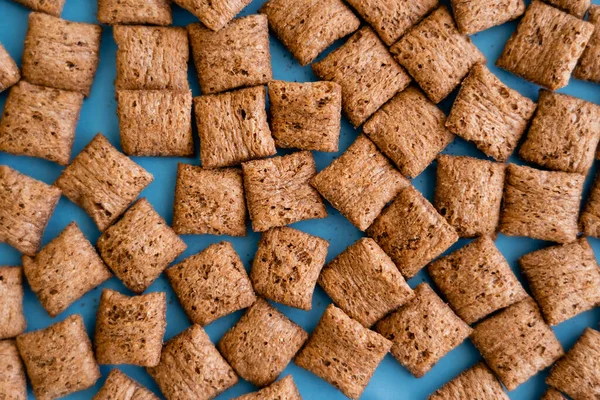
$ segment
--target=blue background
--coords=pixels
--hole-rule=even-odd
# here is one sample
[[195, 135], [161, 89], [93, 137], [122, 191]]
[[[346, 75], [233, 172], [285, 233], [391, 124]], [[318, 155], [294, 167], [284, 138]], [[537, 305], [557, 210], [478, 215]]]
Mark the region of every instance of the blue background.
[[[424, 378], [415, 379], [388, 354], [378, 368], [361, 399], [424, 399], [433, 391], [481, 358], [474, 346], [468, 340], [444, 357]], [[78, 154], [97, 132], [101, 132], [119, 149], [119, 133], [114, 88], [116, 46], [112, 37], [112, 28], [104, 26], [99, 67], [90, 97], [84, 101], [72, 155]], [[50, 318], [26, 284], [25, 309], [29, 330], [44, 328], [75, 313], [82, 314], [89, 334], [93, 334], [98, 303], [102, 288], [111, 288], [132, 295], [115, 277], [98, 288], [91, 291], [56, 318]], [[199, 165], [199, 158], [138, 158], [133, 159], [154, 175], [154, 181], [140, 196], [146, 196], [160, 214], [171, 224], [177, 162]], [[473, 35], [472, 40], [487, 57], [489, 68], [506, 84], [537, 101], [538, 87], [495, 67], [494, 63], [516, 26], [516, 21]], [[329, 216], [326, 220], [303, 221], [292, 226], [330, 241], [328, 261], [363, 235], [334, 209], [328, 206]], [[0, 40], [19, 65], [21, 60], [29, 10], [9, 0], [0, 0]], [[72, 221], [76, 221], [91, 242], [95, 243], [101, 233], [84, 211], [63, 197], [45, 232], [43, 245], [55, 237]], [[207, 236], [182, 236], [189, 248], [175, 262], [197, 253], [211, 244], [224, 239], [232, 242], [248, 270], [260, 235], [251, 232], [244, 238]], [[271, 51], [274, 78], [289, 81], [317, 81], [309, 66], [301, 67], [275, 38], [271, 37]], [[345, 399], [340, 392], [315, 376], [291, 363], [282, 375], [292, 374], [304, 399]], [[48, 161], [0, 154], [0, 162], [47, 183], [52, 183], [60, 174], [63, 168]], [[166, 291], [168, 302], [166, 340], [187, 328], [190, 324], [163, 274], [148, 291]], [[570, 348], [586, 327], [599, 327], [600, 310], [596, 308], [558, 326], [554, 330], [566, 350]], [[525, 238], [511, 238], [498, 235], [497, 244], [519, 278], [523, 281], [517, 266], [518, 257], [550, 244]], [[330, 300], [318, 286], [313, 299], [313, 310], [307, 312], [279, 305], [274, 305], [311, 333]], [[62, 17], [69, 20], [96, 23], [96, 0], [67, 0]], [[359, 133], [344, 118], [340, 140], [340, 153], [314, 153], [318, 170], [322, 169], [350, 145]], [[544, 381], [548, 371], [544, 371], [509, 394], [512, 399], [538, 399], [546, 388]], [[574, 80], [561, 91], [600, 104], [600, 92], [595, 84]], [[240, 317], [241, 311], [210, 324], [206, 330], [215, 344]], [[435, 163], [412, 182], [431, 201], [435, 186]], [[157, 386], [142, 368], [120, 365], [120, 369], [156, 393], [160, 393]], [[472, 145], [457, 138], [444, 153], [485, 157]], [[0, 265], [20, 265], [20, 253], [0, 242]], [[103, 365], [101, 371], [103, 376], [92, 389], [70, 395], [68, 399], [90, 399], [102, 385], [112, 366]], [[249, 383], [242, 381], [217, 398], [228, 399], [256, 389]], [[174, 25], [184, 26], [198, 20], [177, 6], [173, 6]], [[194, 68], [190, 59], [189, 78], [194, 96], [200, 95]], [[255, 0], [241, 15], [255, 13], [265, 0]], [[429, 279], [423, 271], [408, 282], [413, 287]], [[447, 113], [456, 94], [454, 93], [439, 106]], [[586, 181], [586, 197], [596, 169], [595, 165]], [[600, 254], [600, 241], [590, 238], [596, 254]], [[460, 240], [448, 252], [461, 248], [468, 241]], [[0, 95], [0, 108], [5, 104], [8, 90]], [[522, 163], [514, 155], [509, 162]], [[341, 40], [320, 57], [340, 45]]]

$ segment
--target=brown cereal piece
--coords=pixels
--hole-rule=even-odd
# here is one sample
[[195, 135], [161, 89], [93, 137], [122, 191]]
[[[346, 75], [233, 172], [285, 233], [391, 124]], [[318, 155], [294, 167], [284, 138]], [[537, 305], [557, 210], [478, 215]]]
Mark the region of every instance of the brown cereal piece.
[[296, 222], [309, 219], [318, 219], [327, 217], [327, 210], [318, 192], [309, 183], [316, 173], [316, 165], [311, 152], [303, 151], [283, 156], [247, 162], [242, 165], [247, 204], [254, 232], [263, 232], [274, 227], [284, 226]]
[[524, 13], [525, 7], [523, 0], [489, 0], [473, 2], [468, 0], [451, 0], [454, 17], [459, 31], [463, 34], [470, 35], [483, 31], [492, 27], [504, 24], [506, 22], [516, 19]]
[[546, 321], [551, 325], [556, 325], [600, 304], [600, 269], [596, 261], [593, 251], [586, 238], [582, 238], [572, 243], [560, 246], [555, 246], [535, 251], [524, 256], [519, 261], [520, 267], [528, 281], [534, 297], [539, 305]]
[[15, 62], [10, 55], [2, 45], [0, 42], [0, 93], [18, 82], [20, 78], [20, 71], [18, 67]]
[[117, 369], [112, 369], [105, 383], [92, 400], [159, 400], [153, 393]]
[[147, 369], [148, 373], [158, 384], [164, 396], [169, 400], [208, 400], [215, 397], [238, 382], [238, 378], [232, 368], [219, 353], [201, 326], [193, 325], [164, 344], [161, 355], [161, 361], [158, 366]]
[[549, 388], [544, 394], [541, 399], [542, 400], [567, 400], [560, 392], [552, 388]]
[[450, 131], [471, 142], [480, 150], [487, 155], [499, 161], [505, 162], [515, 149], [528, 124], [535, 111], [536, 105], [533, 101], [505, 85], [482, 64], [476, 64], [463, 82], [446, 122], [446, 126]]
[[0, 393], [5, 400], [27, 400], [27, 385], [25, 371], [23, 364], [20, 358], [15, 340], [0, 340]]
[[45, 14], [34, 12], [29, 15], [29, 25], [25, 41], [22, 62], [22, 77], [33, 84], [80, 92], [89, 97], [99, 60], [99, 54], [102, 28], [98, 25], [67, 21]]
[[391, 258], [406, 279], [412, 278], [427, 264], [446, 250], [458, 240], [458, 236], [455, 230], [414, 187], [409, 186], [402, 190], [395, 200], [384, 210], [367, 231], [368, 236], [372, 237], [378, 244]]
[[261, 86], [213, 95], [205, 95], [194, 98], [195, 115], [201, 144], [200, 149], [200, 156], [203, 167], [209, 168], [233, 166], [249, 160], [263, 158], [274, 155], [276, 151], [275, 144], [269, 129], [265, 107], [265, 89]]
[[592, 23], [595, 27], [594, 32], [588, 42], [586, 47], [578, 61], [578, 63], [573, 72], [574, 78], [600, 83], [600, 30], [599, 26], [600, 20], [600, 5], [591, 5], [589, 9], [588, 22]]
[[27, 324], [23, 309], [23, 297], [24, 295], [22, 273], [22, 268], [18, 267], [4, 266], [0, 266], [0, 298], [3, 300], [0, 303], [0, 340], [14, 337], [25, 331]]
[[539, 372], [552, 364], [564, 354], [563, 349], [552, 330], [544, 321], [535, 302], [529, 298], [512, 305], [475, 326], [470, 338], [485, 360], [487, 364], [510, 392]]
[[75, 314], [44, 329], [30, 332], [19, 335], [16, 340], [18, 349], [27, 371], [28, 376], [32, 385], [35, 398], [41, 400], [49, 400], [59, 398], [75, 392], [90, 388], [102, 376], [94, 357], [91, 343], [86, 331], [82, 318], [79, 314]]
[[299, 326], [289, 319], [263, 299], [258, 299], [248, 310], [240, 320], [222, 338], [218, 344], [219, 351], [241, 377], [259, 387], [263, 387], [272, 384], [286, 367], [308, 338], [308, 334]]
[[132, 291], [139, 294], [145, 291], [166, 268], [173, 261], [186, 249], [186, 245], [169, 226], [146, 199], [142, 198], [135, 203], [123, 216], [120, 220], [105, 231], [98, 240], [97, 244], [100, 254], [106, 263], [123, 283]]
[[402, 175], [365, 135], [360, 135], [356, 140], [343, 154], [315, 176], [310, 182], [319, 192], [323, 196], [353, 224], [362, 231], [366, 230], [380, 213], [384, 206], [396, 196], [409, 182]]
[[500, 233], [511, 236], [523, 236], [562, 243], [572, 242], [576, 239], [578, 232], [577, 220], [585, 176], [575, 173], [544, 171], [524, 166], [509, 164], [507, 170], [499, 228]]
[[9, 93], [0, 122], [0, 150], [11, 154], [37, 157], [49, 160], [64, 166], [68, 165], [75, 136], [77, 124], [84, 96], [78, 92], [68, 91], [33, 85], [23, 80], [13, 87]]
[[189, 52], [187, 32], [185, 28], [179, 27], [122, 26], [117, 25], [113, 29], [113, 35], [117, 45], [116, 64], [117, 72], [115, 84], [116, 89], [143, 90], [162, 90], [166, 89], [187, 91], [189, 87], [187, 76]]
[[60, 17], [66, 0], [13, 0], [34, 11], [45, 13], [56, 17]]
[[528, 296], [511, 269], [508, 263], [491, 238], [486, 235], [477, 239], [451, 254], [432, 263], [428, 267], [428, 272], [434, 282], [457, 315], [469, 324], [475, 323], [492, 313], [524, 299]]
[[340, 47], [312, 66], [314, 73], [321, 79], [338, 83], [342, 89], [342, 108], [352, 124], [357, 128], [398, 92], [406, 88], [411, 80], [409, 76], [404, 70], [393, 58], [384, 44], [370, 28], [364, 27], [356, 33]]
[[394, 162], [403, 175], [410, 177], [417, 177], [435, 158], [454, 139], [454, 135], [445, 128], [446, 115], [434, 104], [416, 87], [409, 87], [394, 97], [372, 116], [370, 120], [363, 126], [363, 131], [377, 146], [380, 150]]
[[500, 383], [487, 366], [482, 361], [472, 367], [464, 371], [454, 379], [447, 383], [430, 396], [429, 395], [428, 400], [459, 400], [466, 399], [489, 400], [509, 400], [508, 396], [504, 391]]
[[214, 31], [218, 31], [222, 28], [247, 6], [253, 0], [172, 0], [181, 7], [186, 9], [200, 19], [203, 25]]
[[590, 7], [591, 0], [544, 0], [549, 4], [561, 10], [574, 16], [579, 18], [583, 18]]
[[515, 31], [506, 43], [503, 52], [496, 62], [497, 66], [553, 91], [568, 85], [571, 73], [575, 66], [594, 30], [593, 24], [586, 22], [539, 1], [534, 0], [528, 8]]
[[414, 294], [402, 276], [393, 262], [371, 238], [362, 238], [350, 246], [340, 254], [323, 269], [319, 278], [319, 284], [333, 301], [349, 316], [368, 328], [384, 316], [400, 307], [412, 298]]
[[581, 214], [580, 221], [581, 229], [586, 236], [590, 236], [598, 238], [600, 237], [600, 175], [597, 175], [596, 177], [586, 204]]
[[340, 390], [343, 394], [352, 399], [359, 399], [379, 364], [390, 349], [392, 343], [377, 333], [366, 328], [346, 315], [342, 310], [330, 304], [325, 311], [304, 348], [299, 352], [294, 361], [299, 366], [315, 374]]
[[238, 236], [246, 236], [247, 225], [246, 227], [247, 213], [244, 195], [242, 171], [236, 168], [208, 169], [179, 163], [178, 167], [173, 218], [173, 230], [179, 234], [208, 234]]
[[265, 388], [256, 392], [250, 393], [237, 397], [232, 400], [303, 400], [294, 382], [292, 375], [287, 375], [287, 376]]
[[172, 24], [172, 16], [170, 0], [146, 0], [141, 2], [137, 0], [98, 0], [98, 7], [97, 18], [99, 22], [110, 25], [129, 24], [138, 24], [159, 25], [166, 26]]
[[271, 130], [278, 147], [327, 152], [337, 152], [341, 127], [342, 90], [338, 83], [325, 81], [300, 83], [296, 82], [272, 81], [268, 86], [271, 120]]
[[311, 310], [313, 293], [320, 273], [325, 263], [329, 243], [324, 239], [287, 227], [273, 228], [263, 233], [258, 244], [258, 249], [255, 255], [250, 276], [256, 291], [260, 295], [282, 304], [306, 310]]
[[61, 313], [85, 294], [113, 276], [96, 251], [93, 245], [89, 242], [75, 222], [71, 222], [60, 234], [46, 245], [33, 257], [24, 255], [22, 258], [23, 270], [30, 287], [50, 316], [54, 317]]
[[252, 305], [256, 299], [252, 285], [241, 260], [230, 242], [221, 242], [209, 246], [201, 252], [184, 260], [166, 271], [167, 276], [184, 310], [192, 322], [204, 326], [224, 316]]
[[55, 183], [62, 191], [65, 196], [84, 209], [102, 231], [106, 230], [127, 208], [137, 197], [143, 189], [153, 181], [153, 176], [137, 164], [114, 148], [102, 134], [98, 134], [94, 138], [61, 174]]
[[40, 246], [45, 229], [60, 198], [62, 192], [57, 188], [23, 174], [7, 166], [0, 165], [0, 241], [8, 244], [24, 254], [32, 256], [36, 254]]
[[359, 20], [347, 6], [340, 0], [269, 0], [260, 8], [259, 12], [267, 15], [269, 25], [275, 36], [279, 38], [294, 57], [303, 66], [310, 64], [321, 53], [337, 40], [342, 38], [357, 30], [360, 24]]
[[268, 22], [266, 17], [262, 15], [252, 15], [234, 20], [216, 33], [199, 23], [191, 24], [187, 28], [193, 52], [194, 61], [201, 90], [203, 94], [212, 94], [242, 87], [263, 85], [272, 79], [271, 59], [269, 47]]

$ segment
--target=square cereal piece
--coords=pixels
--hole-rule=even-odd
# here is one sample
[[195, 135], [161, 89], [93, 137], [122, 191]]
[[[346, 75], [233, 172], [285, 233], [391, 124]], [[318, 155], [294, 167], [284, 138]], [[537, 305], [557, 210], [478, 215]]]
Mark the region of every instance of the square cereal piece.
[[0, 165], [0, 241], [8, 244], [24, 254], [32, 256], [36, 254], [40, 246], [45, 229], [61, 196], [61, 191], [57, 188], [23, 174], [7, 166]]
[[363, 131], [377, 146], [380, 150], [394, 162], [403, 175], [410, 177], [417, 177], [434, 160], [438, 153], [444, 150], [454, 139], [454, 135], [445, 128], [446, 115], [418, 89], [412, 86], [399, 93], [377, 111], [363, 127]]
[[109, 374], [106, 381], [102, 387], [92, 399], [93, 400], [160, 400], [153, 393], [117, 369], [112, 369]]
[[460, 83], [475, 63], [485, 63], [485, 57], [471, 41], [468, 37], [458, 32], [455, 24], [446, 6], [441, 6], [433, 12], [397, 42], [390, 50], [400, 64], [407, 69], [409, 73], [433, 102], [438, 103], [449, 95]]
[[124, 153], [131, 156], [194, 156], [194, 141], [192, 131], [192, 94], [190, 90], [181, 91], [163, 90], [120, 90], [116, 92], [121, 144]]
[[252, 285], [241, 260], [230, 242], [221, 242], [209, 246], [199, 253], [186, 259], [166, 271], [166, 275], [184, 310], [192, 322], [205, 326], [222, 317], [252, 305], [256, 299]]
[[25, 370], [18, 351], [15, 340], [0, 340], [0, 393], [3, 399], [10, 400], [27, 400], [27, 386]]
[[458, 240], [458, 236], [456, 232], [436, 210], [422, 194], [411, 185], [402, 190], [393, 202], [387, 207], [367, 230], [367, 235], [373, 238], [377, 243], [391, 258], [406, 279], [412, 278], [427, 264], [446, 250]]
[[338, 83], [325, 81], [313, 82], [296, 82], [270, 81], [268, 86], [271, 120], [271, 130], [277, 146], [283, 148], [293, 148], [326, 152], [337, 152], [341, 127], [342, 90]]
[[313, 293], [320, 273], [325, 263], [329, 243], [324, 239], [287, 227], [273, 228], [263, 233], [258, 244], [258, 249], [254, 257], [250, 276], [257, 293], [276, 302], [305, 310], [311, 310]]
[[500, 380], [510, 392], [539, 372], [552, 364], [564, 354], [562, 347], [552, 330], [544, 321], [535, 302], [529, 298], [512, 305], [475, 326], [471, 339], [492, 371], [498, 376]]
[[544, 171], [524, 166], [509, 164], [507, 169], [499, 229], [501, 233], [510, 236], [522, 236], [561, 243], [567, 243], [576, 240], [579, 229], [577, 223], [581, 198], [585, 176], [575, 173]]
[[551, 90], [556, 90], [567, 85], [571, 74], [577, 62], [593, 32], [594, 28], [593, 24], [586, 22], [539, 1], [534, 0], [528, 8], [515, 31], [506, 43], [503, 52], [496, 62], [497, 66], [532, 82]]
[[47, 400], [59, 398], [75, 392], [90, 388], [102, 376], [94, 357], [92, 346], [84, 325], [83, 319], [79, 314], [75, 314], [44, 329], [30, 332], [19, 335], [16, 340], [18, 349], [24, 363], [36, 399]]
[[586, 175], [593, 163], [600, 138], [600, 106], [568, 95], [541, 90], [539, 97], [537, 111], [532, 121], [525, 140], [520, 148], [519, 155], [524, 160], [551, 170], [580, 173]]
[[46, 245], [33, 257], [23, 255], [22, 260], [24, 273], [31, 288], [50, 316], [54, 317], [61, 313], [85, 294], [113, 276], [96, 251], [93, 245], [89, 242], [75, 222], [71, 222], [60, 234]]
[[578, 18], [583, 18], [588, 10], [590, 6], [591, 0], [544, 0], [549, 4], [557, 8]]
[[528, 281], [533, 295], [537, 302], [547, 323], [551, 325], [556, 325], [592, 308], [600, 305], [600, 269], [597, 263], [592, 249], [586, 238], [581, 238], [573, 243], [545, 248], [525, 255], [519, 261], [520, 267]]
[[368, 328], [389, 313], [409, 301], [414, 295], [412, 291], [393, 262], [371, 238], [362, 238], [342, 252], [323, 269], [319, 278], [319, 284], [333, 301], [349, 316]]
[[544, 394], [541, 398], [541, 400], [567, 400], [560, 392], [552, 388], [549, 388]]
[[56, 181], [55, 185], [62, 190], [63, 194], [73, 202], [81, 206], [93, 220], [101, 231], [106, 230], [127, 208], [137, 197], [143, 189], [153, 181], [153, 176], [140, 166], [114, 148], [102, 134], [98, 134], [94, 138], [63, 172]]
[[451, 0], [453, 13], [459, 32], [466, 35], [472, 35], [495, 26], [501, 25], [509, 21], [516, 19], [524, 13], [525, 7], [523, 0], [488, 0], [473, 2], [469, 0]]
[[573, 72], [573, 75], [576, 79], [580, 79], [600, 83], [600, 10], [600, 5], [591, 5], [589, 9], [588, 18], [588, 22], [592, 23], [595, 27], [594, 31]]
[[240, 396], [231, 400], [303, 400], [294, 381], [292, 375], [288, 375], [278, 381], [277, 381], [261, 390]]
[[346, 315], [342, 310], [330, 304], [325, 311], [304, 348], [299, 352], [294, 361], [297, 365], [315, 374], [340, 390], [343, 394], [352, 399], [358, 399], [368, 384], [377, 367], [391, 348], [392, 343], [377, 333], [366, 328]]
[[214, 31], [219, 31], [247, 6], [253, 0], [173, 0], [176, 4], [185, 9], [200, 19], [203, 25]]
[[208, 400], [214, 398], [227, 389], [235, 385], [238, 381], [236, 374], [214, 346], [209, 337], [200, 325], [193, 325], [164, 344], [161, 355], [161, 361], [158, 366], [146, 369], [150, 376], [157, 382], [163, 395], [169, 400]]
[[23, 309], [23, 298], [24, 294], [22, 272], [22, 267], [0, 266], [0, 299], [3, 299], [0, 303], [0, 340], [14, 337], [25, 331], [27, 324]]
[[135, 203], [123, 216], [120, 220], [105, 231], [98, 240], [97, 244], [101, 257], [117, 276], [129, 289], [138, 294], [144, 292], [154, 281], [187, 247], [181, 238], [174, 232], [146, 199], [142, 198]]
[[178, 167], [175, 195], [173, 218], [173, 229], [178, 234], [208, 234], [238, 236], [246, 236], [247, 224], [246, 226], [247, 215], [246, 204], [244, 195], [242, 171], [238, 168], [207, 169], [180, 163]]
[[411, 374], [418, 378], [423, 376], [443, 357], [449, 352], [461, 344], [473, 330], [451, 310], [425, 282], [414, 288], [414, 298], [394, 312], [377, 323], [374, 329], [393, 343], [390, 352], [398, 362], [408, 369]]
[[447, 383], [430, 396], [429, 395], [428, 400], [461, 400], [466, 399], [489, 400], [510, 400], [508, 396], [504, 391], [500, 383], [487, 366], [482, 361], [472, 367], [464, 371], [454, 379]]
[[117, 72], [115, 84], [115, 89], [144, 90], [162, 90], [166, 89], [187, 91], [189, 87], [187, 76], [189, 55], [188, 36], [185, 28], [179, 27], [122, 26], [118, 25], [113, 28], [113, 35], [117, 45], [116, 64]]
[[428, 271], [430, 276], [444, 297], [459, 317], [469, 324], [475, 323], [492, 313], [524, 299], [528, 296], [511, 269], [508, 263], [489, 236], [482, 236], [449, 255], [429, 264]]
[[66, 0], [13, 0], [34, 11], [35, 11], [51, 15], [56, 17], [60, 17]]
[[263, 4], [259, 11], [267, 16], [269, 25], [275, 36], [279, 38], [301, 66], [305, 66], [313, 62], [317, 57], [321, 53], [336, 41], [359, 29], [360, 21], [346, 5], [340, 0], [270, 0]]
[[343, 45], [329, 54], [323, 59], [313, 64], [312, 68], [315, 74], [321, 79], [338, 83], [342, 89], [342, 107], [346, 115], [354, 126], [358, 127], [398, 92], [406, 88], [410, 82], [410, 77], [404, 70], [393, 58], [384, 44], [370, 28], [364, 27], [347, 40]]
[[97, 18], [100, 23], [111, 25], [127, 24], [152, 25], [159, 25], [166, 26], [172, 24], [172, 16], [170, 0], [146, 0], [142, 2], [138, 0], [98, 0], [98, 7]]
[[268, 125], [265, 107], [266, 99], [264, 87], [259, 86], [213, 95], [205, 95], [194, 98], [194, 104], [197, 128], [200, 139], [200, 157], [203, 167], [209, 168], [233, 166], [249, 160], [263, 158], [274, 155], [276, 151], [275, 144]]
[[573, 399], [587, 399], [591, 400], [600, 398], [600, 332], [590, 328], [586, 328], [584, 332], [572, 348], [566, 354], [566, 355], [555, 364], [546, 380], [547, 383], [563, 392]]
[[316, 165], [311, 152], [304, 151], [268, 159], [246, 162], [242, 166], [247, 203], [253, 230], [257, 232], [263, 232], [271, 228], [283, 226], [307, 219], [318, 219], [327, 217], [327, 210], [319, 194], [309, 183], [316, 173]]
[[600, 174], [598, 174], [595, 179], [585, 207], [582, 212], [580, 218], [580, 225], [584, 235], [600, 238]]
[[476, 64], [463, 82], [446, 122], [446, 126], [450, 131], [471, 142], [482, 152], [498, 161], [506, 161], [514, 151], [530, 120], [534, 113], [536, 105], [533, 101], [505, 85], [482, 64]]
[[0, 150], [11, 154], [38, 157], [52, 161], [64, 166], [68, 165], [84, 96], [80, 93], [34, 85], [22, 80], [10, 90], [0, 121]]
[[272, 79], [271, 59], [269, 47], [268, 22], [265, 16], [256, 14], [234, 20], [216, 33], [199, 23], [188, 25], [187, 29], [192, 48], [194, 61], [201, 90], [203, 94], [212, 94], [242, 87], [257, 86], [265, 84]]
[[34, 12], [29, 15], [29, 24], [25, 41], [22, 62], [22, 75], [24, 79], [33, 84], [80, 92], [89, 97], [99, 60], [99, 54], [102, 28], [98, 25], [67, 21], [45, 14]]
[[366, 230], [380, 213], [384, 206], [390, 201], [405, 187], [409, 185], [409, 181], [400, 173], [366, 136], [360, 135], [346, 151], [312, 179], [311, 183], [318, 191], [326, 199], [345, 217], [355, 226], [362, 231]]
[[2, 45], [0, 42], [0, 93], [18, 82], [20, 78], [20, 71], [18, 67], [15, 62], [10, 55]]
[[263, 299], [258, 299], [247, 311], [237, 323], [222, 337], [217, 346], [220, 352], [242, 378], [259, 387], [267, 386], [274, 382], [283, 371], [308, 338], [308, 334], [299, 326], [289, 319]]
[[499, 221], [505, 175], [506, 165], [469, 157], [444, 155], [439, 155], [438, 160], [434, 204], [438, 212], [445, 217], [449, 224], [455, 228], [460, 237], [474, 237], [482, 235], [494, 235]]
[[146, 295], [130, 297], [109, 289], [103, 289], [96, 318], [96, 326], [94, 339], [96, 358], [99, 364], [129, 364], [148, 367], [158, 366], [163, 342], [163, 338], [166, 327], [166, 296], [164, 292], [150, 293]]

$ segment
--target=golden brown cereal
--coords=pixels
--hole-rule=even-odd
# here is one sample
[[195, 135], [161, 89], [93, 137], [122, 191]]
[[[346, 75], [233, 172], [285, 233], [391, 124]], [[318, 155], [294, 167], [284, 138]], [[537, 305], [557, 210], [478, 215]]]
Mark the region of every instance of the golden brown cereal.
[[34, 11], [45, 13], [56, 17], [60, 17], [66, 0], [13, 0]]
[[[0, 299], [3, 299], [0, 303], [0, 340], [14, 337], [25, 331], [27, 324], [23, 309], [23, 298], [24, 294], [23, 285], [23, 272], [21, 267], [0, 266]], [[0, 382], [0, 389], [2, 385]]]
[[468, 0], [451, 0], [453, 14], [459, 31], [464, 34], [471, 35], [479, 32], [515, 19], [522, 15], [526, 9], [523, 0], [489, 0], [473, 2]]
[[597, 175], [594, 182], [586, 204], [581, 214], [580, 221], [581, 229], [586, 236], [590, 236], [598, 238], [600, 237], [600, 175]]
[[172, 24], [172, 17], [170, 0], [146, 0], [142, 2], [135, 0], [98, 0], [98, 9], [97, 18], [99, 22], [110, 25], [127, 24], [138, 24], [161, 25], [166, 26]]
[[154, 394], [126, 375], [117, 369], [112, 369], [105, 383], [92, 400], [159, 400]]
[[253, 0], [172, 0], [181, 7], [186, 9], [200, 19], [205, 26], [214, 31], [218, 31], [222, 28], [249, 4]]
[[15, 340], [0, 340], [0, 393], [5, 400], [27, 400], [27, 384], [26, 380], [25, 369], [19, 355]]
[[590, 6], [591, 0], [543, 0], [551, 5], [566, 12], [575, 16], [579, 18], [583, 18], [587, 11]]
[[591, 5], [589, 9], [588, 20], [591, 23], [595, 25], [594, 32], [581, 56], [578, 61], [578, 63], [573, 72], [573, 76], [578, 79], [586, 80], [598, 83], [600, 82], [600, 30], [598, 26], [600, 22], [600, 5]]
[[247, 394], [237, 397], [232, 400], [303, 400], [294, 382], [292, 375], [287, 375], [287, 376], [275, 382], [269, 386], [259, 391]]
[[18, 82], [20, 78], [20, 71], [18, 67], [15, 62], [10, 55], [2, 45], [0, 42], [0, 93]]
[[509, 400], [508, 396], [504, 391], [500, 383], [487, 366], [482, 361], [472, 367], [464, 371], [458, 376], [451, 381], [447, 383], [430, 396], [427, 400], [461, 400], [466, 399], [489, 400]]

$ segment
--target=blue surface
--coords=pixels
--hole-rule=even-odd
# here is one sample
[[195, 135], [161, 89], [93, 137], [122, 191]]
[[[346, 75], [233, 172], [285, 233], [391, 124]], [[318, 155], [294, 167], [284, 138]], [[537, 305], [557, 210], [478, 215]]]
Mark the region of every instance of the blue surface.
[[[445, 357], [423, 378], [415, 379], [389, 355], [381, 363], [361, 399], [424, 399], [433, 391], [481, 358], [472, 344], [467, 340]], [[97, 132], [102, 132], [115, 146], [120, 147], [114, 88], [116, 47], [110, 27], [103, 27], [101, 59], [91, 95], [84, 103], [72, 155], [78, 154]], [[82, 314], [89, 333], [93, 333], [101, 289], [107, 287], [132, 295], [115, 277], [87, 294], [55, 319], [49, 317], [30, 289], [26, 286], [25, 309], [29, 330], [40, 329], [76, 313]], [[177, 162], [199, 165], [198, 158], [133, 158], [154, 175], [154, 182], [140, 195], [147, 197], [161, 215], [170, 223], [172, 218], [172, 208]], [[537, 100], [538, 87], [495, 67], [494, 63], [517, 23], [513, 22], [473, 35], [473, 40], [488, 58], [488, 67], [506, 84], [532, 99]], [[327, 219], [296, 223], [293, 227], [330, 240], [328, 261], [360, 237], [361, 233], [335, 210], [328, 206], [330, 215]], [[28, 10], [8, 0], [0, 0], [0, 41], [20, 65], [27, 24]], [[90, 218], [79, 207], [62, 197], [45, 233], [43, 245], [55, 237], [72, 221], [76, 221], [91, 242], [95, 243], [100, 233]], [[182, 236], [189, 248], [177, 261], [194, 254], [223, 239], [231, 241], [249, 270], [259, 237], [258, 233], [251, 233], [245, 238], [234, 238], [210, 236]], [[274, 78], [291, 81], [316, 81], [310, 67], [300, 67], [278, 41], [271, 38], [271, 50]], [[292, 374], [304, 399], [345, 399], [340, 392], [315, 376], [291, 363], [282, 375]], [[11, 156], [0, 152], [0, 163], [51, 184], [62, 172], [62, 167], [50, 162], [37, 159]], [[166, 291], [168, 302], [166, 340], [187, 328], [190, 324], [163, 274], [148, 291]], [[570, 348], [586, 327], [599, 327], [600, 310], [594, 309], [553, 328], [565, 349]], [[312, 311], [308, 312], [277, 305], [279, 309], [310, 333], [331, 300], [317, 287], [314, 297]], [[548, 245], [544, 242], [523, 238], [510, 238], [499, 235], [496, 243], [522, 281], [516, 262], [522, 255]], [[96, 23], [96, 0], [68, 0], [62, 17], [69, 20]], [[344, 117], [338, 154], [314, 153], [318, 169], [322, 169], [350, 145], [358, 133]], [[544, 371], [509, 394], [512, 399], [538, 399], [546, 389], [544, 381], [548, 371]], [[572, 80], [569, 86], [560, 91], [600, 104], [600, 92], [595, 84]], [[223, 318], [205, 328], [215, 344], [241, 316], [239, 312]], [[435, 163], [412, 182], [431, 201], [435, 185]], [[159, 395], [158, 387], [141, 367], [121, 366], [119, 368]], [[444, 153], [485, 157], [474, 146], [457, 138]], [[8, 246], [0, 243], [0, 265], [20, 265], [20, 253]], [[92, 389], [70, 395], [68, 399], [90, 399], [102, 385], [112, 366], [101, 366], [102, 377]], [[217, 398], [227, 399], [256, 389], [251, 384], [243, 381]], [[174, 25], [185, 25], [197, 20], [190, 14], [174, 5]], [[190, 61], [189, 78], [194, 96], [200, 95], [194, 68]], [[413, 287], [429, 279], [423, 271], [408, 282]], [[242, 14], [255, 13], [264, 0], [255, 0]], [[454, 97], [454, 93], [440, 105], [447, 113]], [[597, 169], [595, 165], [586, 182], [586, 196]], [[600, 240], [590, 239], [596, 253], [600, 255]], [[7, 95], [6, 91], [0, 95], [0, 108], [4, 105]], [[460, 240], [449, 252], [463, 246], [468, 241]], [[520, 163], [514, 155], [510, 162]]]

